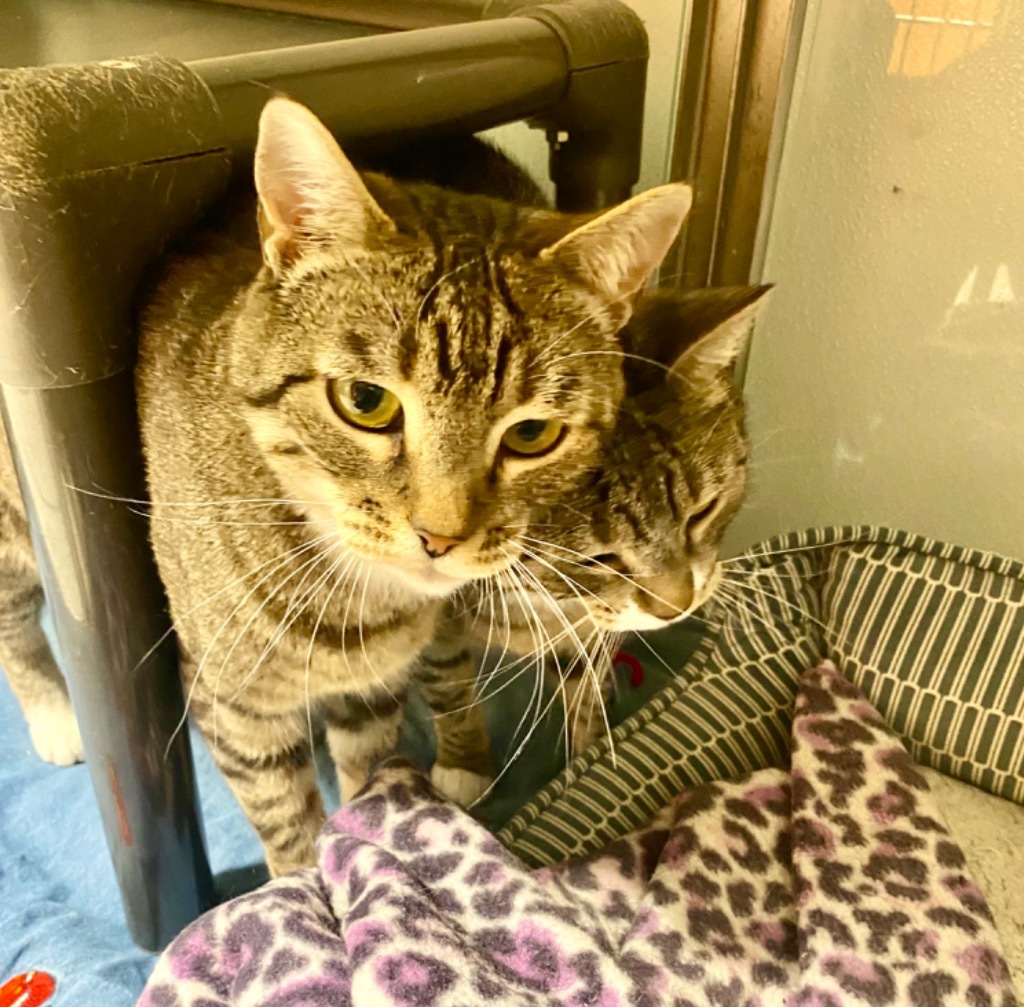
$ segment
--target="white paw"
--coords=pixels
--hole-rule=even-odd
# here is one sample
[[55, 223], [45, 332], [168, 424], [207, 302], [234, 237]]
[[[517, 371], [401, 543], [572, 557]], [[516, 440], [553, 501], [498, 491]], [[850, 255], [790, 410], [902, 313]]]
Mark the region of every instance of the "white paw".
[[434, 787], [446, 797], [463, 807], [468, 807], [480, 799], [493, 782], [493, 777], [476, 773], [462, 768], [441, 766], [435, 764], [431, 772], [431, 779]]
[[38, 705], [26, 713], [32, 744], [41, 759], [58, 766], [67, 766], [84, 760], [84, 753], [78, 725], [68, 698]]
[[570, 745], [572, 758], [578, 756], [606, 734], [606, 725], [603, 718], [598, 714], [591, 717], [582, 717], [574, 724], [570, 724]]
[[343, 804], [352, 800], [364, 787], [368, 778], [366, 772], [351, 772], [339, 768], [337, 772], [341, 800]]

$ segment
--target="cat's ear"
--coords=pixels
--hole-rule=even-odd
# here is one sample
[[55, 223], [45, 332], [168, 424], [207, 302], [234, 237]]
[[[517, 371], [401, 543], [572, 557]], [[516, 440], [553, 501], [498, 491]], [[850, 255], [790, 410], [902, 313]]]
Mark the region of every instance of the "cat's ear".
[[671, 374], [681, 380], [686, 388], [691, 389], [717, 384], [724, 378], [730, 378], [736, 364], [747, 345], [755, 320], [767, 301], [772, 285], [756, 285], [747, 287], [713, 288], [693, 292], [688, 295], [687, 327], [690, 333], [687, 347], [676, 357], [670, 368]]
[[592, 286], [613, 302], [624, 301], [643, 287], [669, 251], [689, 211], [692, 201], [692, 189], [684, 183], [672, 183], [642, 193], [608, 211], [590, 219], [541, 251], [540, 258], [565, 263], [582, 273]]
[[275, 273], [311, 250], [328, 244], [349, 247], [365, 247], [373, 231], [392, 230], [394, 225], [373, 198], [329, 131], [308, 108], [286, 98], [276, 97], [269, 100], [261, 113], [254, 165], [255, 180], [259, 201], [259, 221], [264, 260]]

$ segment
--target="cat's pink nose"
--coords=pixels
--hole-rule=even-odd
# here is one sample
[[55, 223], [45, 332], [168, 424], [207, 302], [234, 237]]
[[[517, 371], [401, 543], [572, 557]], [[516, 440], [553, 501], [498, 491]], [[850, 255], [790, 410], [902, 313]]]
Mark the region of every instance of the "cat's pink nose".
[[439, 535], [420, 529], [415, 529], [427, 555], [433, 558], [438, 558], [447, 554], [465, 539]]

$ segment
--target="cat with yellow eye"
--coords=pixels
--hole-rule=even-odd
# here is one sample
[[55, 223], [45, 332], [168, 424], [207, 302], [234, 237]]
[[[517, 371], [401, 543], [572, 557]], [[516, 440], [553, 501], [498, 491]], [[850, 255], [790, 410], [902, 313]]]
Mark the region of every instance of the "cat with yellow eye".
[[273, 875], [310, 864], [323, 811], [311, 756], [314, 722], [322, 719], [344, 799], [361, 787], [371, 762], [394, 749], [414, 659], [431, 640], [443, 601], [464, 585], [497, 575], [517, 560], [516, 540], [539, 511], [556, 505], [593, 465], [616, 419], [624, 389], [620, 335], [634, 300], [674, 240], [690, 204], [690, 189], [678, 183], [647, 191], [605, 212], [574, 217], [535, 206], [357, 171], [312, 113], [287, 99], [274, 98], [263, 111], [255, 160], [256, 204], [242, 195], [170, 257], [142, 316], [137, 388], [153, 515], [151, 537], [179, 636], [189, 709], [261, 841]]

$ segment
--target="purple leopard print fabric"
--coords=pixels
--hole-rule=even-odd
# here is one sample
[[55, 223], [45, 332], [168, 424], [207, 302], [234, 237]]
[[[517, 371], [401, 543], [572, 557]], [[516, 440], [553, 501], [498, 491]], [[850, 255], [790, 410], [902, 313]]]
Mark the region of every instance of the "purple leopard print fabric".
[[319, 839], [319, 867], [294, 874], [211, 911], [183, 932], [162, 956], [139, 1003], [141, 1007], [441, 1007], [556, 1005], [560, 1007], [847, 1007], [851, 1005], [926, 1007], [1011, 1007], [1016, 1001], [984, 898], [965, 873], [964, 858], [944, 826], [916, 767], [870, 705], [831, 667], [823, 666], [804, 675], [796, 702], [791, 773], [768, 769], [739, 781], [698, 787], [683, 793], [650, 828], [585, 859], [533, 872], [526, 869], [465, 813], [445, 803], [414, 768], [395, 760], [380, 768], [364, 794], [334, 816]]

